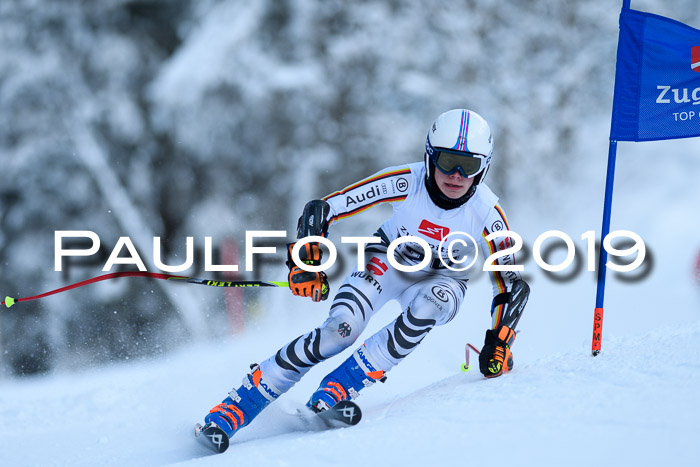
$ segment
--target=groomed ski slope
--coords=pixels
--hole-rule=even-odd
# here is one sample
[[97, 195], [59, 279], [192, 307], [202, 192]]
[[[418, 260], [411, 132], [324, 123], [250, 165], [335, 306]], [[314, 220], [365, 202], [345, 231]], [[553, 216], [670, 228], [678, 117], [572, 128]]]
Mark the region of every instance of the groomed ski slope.
[[294, 414], [332, 363], [313, 369], [310, 375], [235, 437], [229, 450], [221, 455], [207, 455], [192, 437], [192, 427], [242, 375], [249, 355], [266, 351], [269, 345], [255, 336], [189, 348], [160, 360], [117, 365], [77, 374], [64, 374], [42, 378], [5, 381], [0, 387], [0, 451], [3, 465], [137, 466], [142, 465], [218, 465], [341, 466], [484, 465], [496, 462], [501, 465], [668, 465], [672, 460], [693, 463], [697, 441], [697, 389], [700, 384], [699, 360], [700, 320], [687, 325], [667, 327], [621, 340], [608, 336], [602, 354], [594, 360], [585, 345], [576, 345], [560, 353], [538, 358], [520, 358], [513, 372], [501, 378], [486, 381], [475, 369], [465, 374], [459, 371], [460, 354], [444, 355], [445, 347], [457, 344], [456, 333], [433, 331], [423, 346], [392, 372], [386, 384], [368, 389], [358, 400], [365, 414], [359, 426], [322, 432], [305, 432], [305, 426]]
[[[595, 272], [580, 272], [573, 281], [555, 283], [526, 261], [532, 295], [518, 328], [520, 332], [514, 346], [515, 370], [499, 379], [485, 380], [475, 368], [464, 374], [459, 370], [467, 340], [480, 348], [489, 323], [490, 285], [484, 276], [470, 282], [466, 303], [452, 323], [434, 329], [407, 359], [389, 373], [387, 383], [364, 390], [358, 401], [365, 415], [358, 427], [310, 433], [293, 413], [303, 405], [322, 377], [348, 356], [350, 350], [313, 368], [307, 376], [235, 437], [227, 453], [207, 456], [193, 439], [193, 427], [245, 374], [250, 364], [273, 354], [280, 346], [324, 321], [329, 302], [317, 304], [292, 296], [284, 289], [246, 292], [266, 294], [266, 319], [251, 324], [244, 334], [219, 342], [192, 344], [160, 358], [32, 378], [0, 380], [0, 466], [146, 466], [173, 465], [200, 466], [376, 466], [462, 465], [549, 466], [624, 466], [697, 465], [700, 371], [700, 293], [693, 269], [698, 252], [700, 183], [688, 183], [700, 174], [696, 143], [663, 142], [626, 147], [619, 156], [613, 229], [630, 229], [640, 234], [653, 254], [651, 272], [642, 282], [622, 283], [609, 274], [601, 356], [590, 357]], [[579, 159], [580, 185], [551, 185], [548, 192], [565, 213], [577, 213], [563, 217], [542, 214], [542, 206], [524, 203], [511, 209], [511, 222], [528, 243], [547, 229], [561, 229], [577, 240], [582, 232], [599, 228], [605, 160], [597, 157], [593, 162]], [[401, 311], [391, 302], [372, 319], [361, 340], [382, 328]], [[658, 154], [672, 154], [678, 163], [648, 170]], [[598, 144], [591, 153], [604, 154], [605, 144]]]

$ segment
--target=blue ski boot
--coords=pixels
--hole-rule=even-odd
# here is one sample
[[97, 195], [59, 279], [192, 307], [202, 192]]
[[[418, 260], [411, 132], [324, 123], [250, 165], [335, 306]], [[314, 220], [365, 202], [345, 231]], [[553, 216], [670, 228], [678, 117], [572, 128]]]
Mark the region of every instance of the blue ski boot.
[[254, 363], [251, 367], [251, 374], [245, 376], [241, 387], [232, 390], [227, 398], [210, 410], [209, 414], [205, 418], [205, 425], [203, 429], [209, 427], [213, 424], [224, 431], [229, 439], [241, 428], [248, 425], [262, 410], [279, 397], [280, 393], [270, 382], [266, 381], [258, 365]]
[[320, 386], [312, 395], [306, 405], [312, 410], [317, 413], [327, 410], [343, 400], [353, 400], [357, 398], [361, 389], [372, 385], [377, 381], [385, 382], [386, 378], [384, 371], [378, 369], [377, 365], [370, 359], [363, 344], [344, 362], [322, 380]]

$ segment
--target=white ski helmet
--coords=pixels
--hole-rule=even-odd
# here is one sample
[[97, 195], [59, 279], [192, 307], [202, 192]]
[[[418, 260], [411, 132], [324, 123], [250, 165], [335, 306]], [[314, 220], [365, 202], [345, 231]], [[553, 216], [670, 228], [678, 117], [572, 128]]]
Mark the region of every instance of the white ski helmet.
[[430, 174], [430, 162], [445, 174], [449, 174], [459, 171], [461, 175], [467, 178], [476, 177], [474, 185], [480, 183], [485, 176], [490, 166], [493, 150], [493, 138], [487, 122], [477, 113], [466, 109], [454, 109], [440, 115], [429, 129], [425, 144], [426, 159], [425, 157], [427, 173]]

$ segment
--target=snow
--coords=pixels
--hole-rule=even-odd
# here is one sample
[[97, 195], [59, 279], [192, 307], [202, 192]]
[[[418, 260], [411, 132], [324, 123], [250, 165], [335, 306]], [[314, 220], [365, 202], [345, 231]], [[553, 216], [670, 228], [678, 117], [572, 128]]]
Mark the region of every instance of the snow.
[[[499, 379], [485, 380], [475, 368], [466, 374], [459, 371], [466, 341], [481, 347], [491, 289], [485, 277], [473, 281], [465, 307], [451, 324], [434, 329], [420, 347], [390, 373], [386, 383], [366, 390], [358, 400], [365, 415], [358, 427], [310, 433], [295, 415], [323, 376], [347, 356], [348, 351], [312, 369], [302, 381], [233, 438], [231, 447], [223, 455], [211, 456], [194, 441], [193, 426], [246, 374], [248, 364], [266, 358], [287, 342], [324, 320], [328, 304], [313, 304], [292, 297], [283, 289], [266, 290], [270, 310], [281, 310], [251, 324], [245, 333], [217, 342], [192, 344], [154, 360], [142, 360], [76, 372], [56, 372], [50, 376], [0, 380], [0, 452], [7, 465], [259, 465], [263, 466], [450, 465], [498, 463], [521, 465], [693, 465], [699, 411], [694, 399], [700, 382], [700, 340], [699, 294], [691, 273], [697, 242], [669, 242], [666, 226], [673, 225], [679, 238], [696, 239], [698, 219], [694, 205], [700, 188], [685, 181], [698, 173], [697, 158], [682, 171], [674, 163], [653, 173], [634, 168], [652, 161], [659, 148], [671, 152], [697, 151], [691, 141], [621, 146], [612, 229], [628, 228], [641, 234], [655, 258], [651, 274], [641, 283], [622, 283], [609, 274], [601, 356], [589, 356], [595, 286], [594, 272], [583, 272], [567, 283], [554, 282], [526, 261], [532, 292], [514, 349], [515, 370]], [[579, 234], [599, 224], [602, 193], [600, 186], [578, 218], [532, 221], [526, 205], [514, 205], [510, 222], [530, 241], [549, 227], [564, 230], [580, 245]], [[568, 185], [569, 192], [586, 193], [588, 180], [600, 180], [604, 169], [599, 163], [583, 168], [582, 186]], [[376, 315], [362, 338], [381, 328], [400, 311], [392, 302]], [[654, 185], [653, 193], [638, 188]]]
[[[365, 415], [357, 427], [320, 432], [308, 431], [295, 414], [324, 375], [347, 356], [350, 350], [312, 369], [302, 381], [233, 438], [231, 447], [223, 455], [209, 455], [193, 438], [193, 426], [240, 381], [250, 363], [266, 358], [288, 341], [323, 322], [328, 306], [293, 298], [283, 289], [265, 290], [266, 306], [277, 311], [251, 323], [245, 333], [215, 342], [192, 344], [153, 360], [130, 361], [76, 372], [55, 372], [49, 376], [0, 380], [0, 452], [7, 465], [259, 465], [263, 466], [450, 465], [498, 463], [521, 465], [647, 465], [694, 464], [698, 411], [695, 398], [700, 382], [700, 326], [698, 285], [693, 282], [692, 266], [697, 250], [696, 200], [700, 198], [700, 187], [686, 182], [698, 175], [697, 145], [690, 141], [620, 145], [612, 229], [630, 229], [642, 235], [655, 260], [650, 274], [643, 282], [623, 283], [608, 274], [602, 355], [589, 356], [596, 274], [583, 271], [566, 284], [550, 280], [527, 259], [525, 263], [533, 294], [518, 328], [520, 332], [514, 348], [515, 370], [499, 379], [485, 380], [475, 368], [465, 374], [459, 370], [467, 340], [480, 348], [487, 322], [490, 285], [484, 277], [474, 280], [465, 305], [453, 323], [434, 329], [420, 347], [390, 373], [386, 383], [364, 390], [358, 401]], [[510, 222], [529, 241], [549, 228], [564, 230], [581, 246], [580, 232], [599, 229], [604, 161], [579, 161], [580, 182], [551, 187], [550, 196], [566, 201], [591, 196], [576, 218], [552, 217], [540, 220], [536, 206], [512, 205]], [[366, 338], [395, 317], [399, 307], [391, 302], [376, 315], [361, 338]], [[675, 163], [647, 170], [660, 150], [677, 155]], [[688, 242], [668, 242], [668, 225], [678, 237]], [[338, 227], [352, 232], [350, 222]]]
[[[700, 336], [700, 320], [681, 326], [662, 327], [650, 333], [605, 339], [603, 354], [594, 359], [582, 344], [563, 346], [559, 353], [521, 360], [515, 347], [516, 368], [504, 377], [486, 381], [476, 370], [460, 373], [456, 351], [462, 341], [458, 327], [436, 329], [416, 352], [392, 372], [386, 383], [366, 390], [358, 400], [365, 415], [359, 426], [321, 432], [308, 431], [295, 414], [322, 375], [318, 368], [232, 439], [231, 447], [224, 455], [209, 455], [193, 438], [193, 424], [221, 399], [244, 371], [242, 364], [277, 340], [290, 336], [281, 327], [263, 340], [253, 335], [216, 343], [190, 347], [157, 360], [121, 364], [82, 373], [2, 382], [0, 386], [0, 451], [5, 465], [60, 465], [83, 466], [106, 465], [287, 465], [291, 466], [424, 465], [482, 465], [497, 460], [507, 465], [664, 465], [693, 462], [697, 412], [694, 401], [700, 382], [698, 340]], [[438, 351], [440, 342], [449, 342], [454, 351], [449, 359]], [[531, 345], [522, 333], [522, 346]]]
[[[64, 30], [100, 41], [74, 39], [80, 53], [72, 54], [72, 33], [57, 36], [41, 2], [23, 3], [30, 11], [16, 18], [44, 18], [37, 27], [19, 22], [4, 6], [0, 36], [9, 52], [0, 58], [10, 72], [0, 78], [1, 120], [8, 136], [0, 151], [8, 183], [0, 191], [2, 293], [26, 296], [66, 284], [52, 269], [53, 230], [72, 229], [147, 237], [169, 233], [173, 238], [238, 235], [240, 229], [293, 229], [304, 202], [339, 188], [382, 167], [419, 159], [427, 120], [450, 107], [465, 105], [486, 111], [498, 140], [490, 182], [499, 189], [510, 223], [530, 247], [545, 230], [562, 230], [576, 242], [578, 258], [585, 258], [584, 231], [600, 232], [606, 164], [618, 2], [509, 2], [516, 14], [502, 15], [502, 2], [483, 0], [461, 16], [461, 8], [433, 2], [427, 20], [422, 2], [406, 2], [396, 11], [382, 3], [288, 2], [290, 21], [272, 46], [260, 38], [277, 3], [234, 0], [197, 2], [201, 22], [195, 18], [171, 57], [138, 41], [138, 29], [124, 42], [80, 19], [81, 1], [55, 16], [76, 19], [82, 26]], [[4, 310], [0, 324], [0, 465], [258, 465], [262, 466], [365, 465], [695, 465], [699, 410], [694, 400], [700, 383], [700, 293], [693, 269], [699, 249], [700, 156], [696, 140], [619, 144], [611, 229], [636, 231], [647, 243], [649, 275], [630, 283], [608, 273], [602, 355], [590, 357], [595, 273], [583, 270], [561, 282], [537, 269], [530, 252], [522, 257], [532, 292], [514, 349], [515, 371], [488, 381], [475, 370], [460, 372], [466, 341], [480, 347], [489, 322], [490, 285], [483, 275], [471, 282], [467, 301], [453, 323], [436, 329], [382, 384], [362, 392], [363, 421], [357, 427], [319, 432], [307, 431], [296, 415], [323, 376], [343, 360], [353, 348], [311, 370], [308, 376], [232, 439], [231, 449], [221, 456], [208, 455], [193, 439], [193, 426], [239, 382], [249, 367], [324, 320], [329, 306], [294, 298], [285, 289], [245, 290], [251, 314], [263, 309], [242, 334], [226, 337], [221, 323], [222, 291], [162, 284], [175, 297], [169, 303], [143, 296], [161, 286], [132, 290], [130, 282], [106, 283], [42, 301], [42, 308]], [[113, 342], [128, 326], [128, 319], [109, 321], [105, 314], [178, 316], [170, 305], [197, 296], [186, 312], [200, 314], [217, 340], [183, 343], [186, 324], [177, 319], [148, 322], [159, 336], [134, 343], [130, 334]], [[45, 376], [11, 377], [10, 360], [41, 347], [44, 342], [55, 355]], [[635, 0], [633, 6], [697, 25], [697, 0]], [[379, 207], [334, 228], [330, 238], [370, 234], [388, 212]], [[242, 185], [239, 169], [250, 152], [264, 156], [263, 177]], [[110, 145], [100, 125], [73, 119], [87, 109], [104, 116], [119, 141]], [[392, 302], [377, 314], [361, 338], [365, 339], [399, 314]], [[77, 74], [85, 48], [103, 73]], [[48, 48], [34, 53], [20, 36], [29, 30]], [[171, 139], [160, 151], [153, 150], [155, 136], [147, 121]], [[177, 187], [177, 209], [150, 200], [174, 196], [162, 187]], [[150, 73], [136, 90], [129, 85], [144, 65]], [[100, 357], [100, 343], [118, 350]], [[166, 218], [180, 226], [161, 233]], [[447, 47], [467, 38], [474, 47]], [[141, 97], [153, 106], [137, 114]], [[320, 173], [317, 179], [308, 178], [309, 165]], [[83, 140], [83, 150], [67, 142]]]

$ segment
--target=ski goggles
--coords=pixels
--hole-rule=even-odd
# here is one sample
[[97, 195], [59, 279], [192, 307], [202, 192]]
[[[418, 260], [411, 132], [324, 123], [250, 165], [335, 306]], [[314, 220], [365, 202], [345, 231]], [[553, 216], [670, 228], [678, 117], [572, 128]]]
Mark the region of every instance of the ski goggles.
[[460, 152], [453, 152], [442, 149], [437, 149], [437, 154], [433, 159], [437, 168], [447, 176], [457, 171], [465, 178], [469, 178], [473, 177], [482, 171], [487, 165], [487, 157], [481, 154]]

